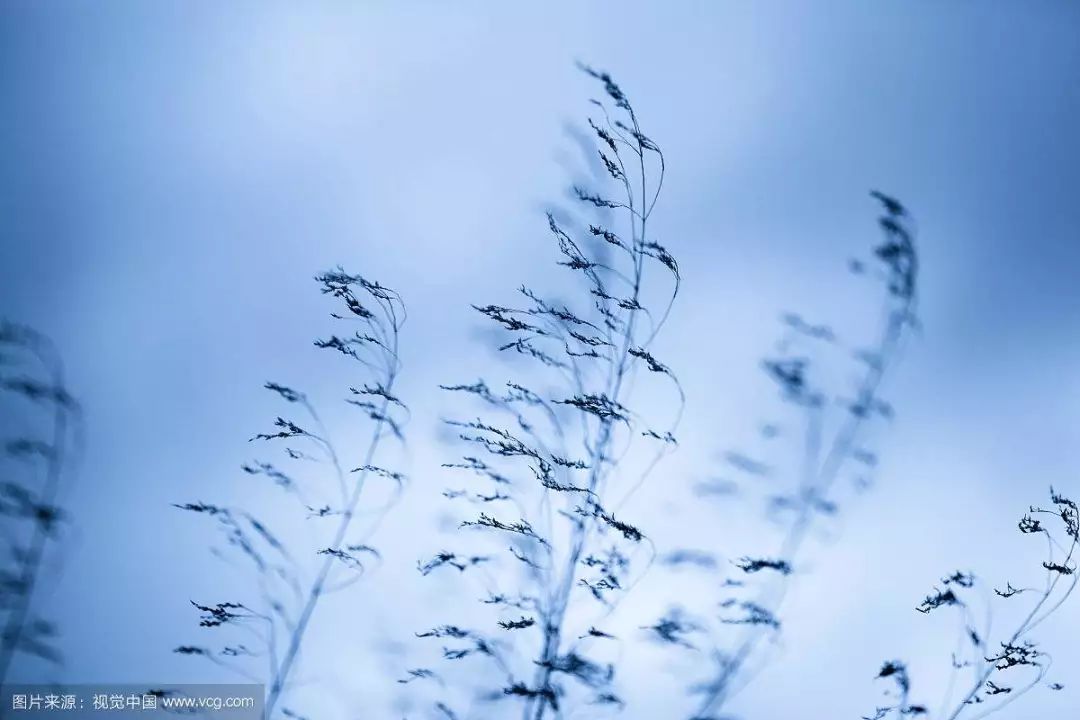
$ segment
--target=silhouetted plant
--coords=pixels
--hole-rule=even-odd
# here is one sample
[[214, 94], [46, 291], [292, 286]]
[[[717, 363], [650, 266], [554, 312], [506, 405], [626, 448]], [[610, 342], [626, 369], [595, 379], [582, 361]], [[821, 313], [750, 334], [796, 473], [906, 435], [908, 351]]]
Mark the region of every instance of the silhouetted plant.
[[[942, 720], [975, 720], [997, 712], [1044, 682], [1051, 665], [1051, 657], [1042, 651], [1032, 633], [1065, 603], [1075, 590], [1080, 575], [1077, 571], [1077, 551], [1080, 544], [1080, 515], [1076, 502], [1050, 489], [1050, 507], [1031, 507], [1017, 525], [1023, 535], [1042, 535], [1046, 541], [1046, 556], [1041, 565], [1045, 578], [1041, 587], [1014, 587], [1011, 582], [996, 588], [987, 603], [1021, 603], [1030, 598], [1017, 625], [995, 637], [991, 636], [993, 608], [988, 606], [985, 623], [977, 623], [973, 609], [978, 599], [971, 597], [981, 583], [973, 574], [957, 571], [943, 578], [916, 608], [922, 614], [935, 614], [947, 607], [960, 614], [962, 628], [952, 660], [948, 687], [936, 717]], [[892, 660], [884, 666], [878, 678], [902, 678], [888, 704], [878, 707], [868, 720], [917, 715], [931, 716], [928, 706], [909, 703], [910, 685], [904, 663]], [[971, 674], [959, 697], [955, 693], [957, 683], [964, 672]], [[1063, 691], [1064, 684], [1053, 682], [1046, 685], [1052, 691]]]
[[[339, 453], [315, 407], [303, 392], [271, 381], [264, 386], [300, 414], [298, 418], [278, 416], [269, 431], [257, 434], [250, 440], [283, 445], [284, 462], [292, 464], [286, 471], [274, 463], [258, 460], [242, 465], [245, 474], [265, 478], [288, 497], [298, 520], [326, 524], [325, 540], [316, 547], [291, 548], [269, 524], [247, 509], [194, 502], [176, 506], [214, 520], [232, 551], [228, 559], [240, 559], [256, 576], [248, 597], [239, 602], [191, 603], [199, 612], [201, 628], [233, 627], [257, 639], [257, 648], [235, 640], [216, 650], [201, 645], [179, 646], [176, 653], [204, 657], [267, 685], [265, 717], [272, 717], [288, 686], [307, 628], [323, 596], [351, 585], [359, 578], [368, 560], [380, 558], [378, 551], [356, 535], [356, 522], [365, 485], [371, 477], [389, 480], [399, 492], [405, 476], [376, 464], [385, 438], [403, 439], [402, 426], [408, 410], [393, 388], [401, 367], [398, 353], [399, 335], [407, 313], [396, 291], [340, 269], [315, 276], [322, 293], [336, 299], [345, 310], [330, 314], [335, 321], [350, 326], [346, 333], [315, 340], [315, 347], [334, 351], [360, 366], [365, 379], [349, 389], [345, 402], [355, 407], [369, 423], [367, 445], [351, 463]], [[253, 672], [249, 665], [260, 656], [268, 663], [264, 674]], [[319, 477], [304, 468], [330, 468]], [[286, 717], [298, 717], [294, 711], [283, 707], [279, 712]], [[376, 525], [389, 505], [376, 509]]]
[[45, 569], [46, 556], [54, 552], [68, 517], [58, 500], [64, 484], [72, 474], [73, 457], [81, 441], [81, 410], [66, 388], [63, 363], [50, 340], [30, 327], [0, 320], [0, 407], [10, 407], [11, 426], [0, 426], [4, 433], [2, 454], [4, 477], [0, 484], [0, 513], [5, 551], [0, 572], [0, 609], [5, 613], [0, 641], [0, 685], [7, 679], [15, 657], [21, 654], [39, 657], [51, 663], [59, 663], [62, 657], [56, 645], [58, 627], [35, 610], [35, 594]]
[[[683, 619], [688, 636], [702, 636], [678, 645], [697, 653], [708, 653], [712, 667], [709, 676], [693, 685], [694, 693], [700, 695], [693, 718], [714, 717], [741, 688], [745, 687], [764, 664], [763, 644], [781, 631], [780, 609], [790, 587], [802, 548], [818, 520], [838, 512], [838, 480], [854, 467], [862, 478], [875, 467], [878, 458], [868, 447], [868, 427], [875, 421], [892, 418], [892, 407], [880, 397], [883, 381], [915, 319], [918, 265], [909, 215], [899, 201], [874, 191], [884, 211], [878, 222], [885, 238], [873, 249], [873, 261], [852, 261], [849, 268], [858, 275], [869, 274], [884, 285], [880, 336], [869, 350], [850, 349], [856, 365], [856, 380], [850, 394], [834, 395], [815, 356], [844, 346], [830, 326], [811, 322], [794, 313], [783, 316], [785, 332], [775, 354], [761, 364], [800, 423], [801, 460], [792, 492], [767, 496], [767, 510], [781, 528], [779, 545], [763, 556], [743, 557], [733, 562], [737, 576], [724, 578], [718, 615]], [[774, 466], [742, 452], [728, 452], [724, 458], [734, 471], [751, 476], [773, 475]], [[764, 423], [761, 434], [767, 444], [774, 441], [784, 423]], [[715, 573], [715, 564], [700, 565], [706, 572]], [[737, 628], [734, 638], [724, 628]]]
[[[649, 222], [663, 183], [664, 161], [659, 147], [643, 133], [631, 102], [609, 75], [584, 66], [583, 71], [603, 85], [607, 102], [593, 101], [599, 115], [589, 121], [598, 143], [597, 151], [613, 190], [573, 187], [573, 197], [606, 218], [578, 231], [549, 213], [547, 223], [559, 253], [558, 264], [576, 277], [577, 298], [566, 302], [520, 287], [520, 305], [479, 305], [475, 309], [507, 335], [499, 350], [521, 359], [533, 372], [529, 380], [512, 380], [503, 389], [483, 381], [443, 386], [446, 391], [470, 397], [498, 419], [454, 419], [446, 421], [469, 448], [463, 459], [445, 466], [480, 479], [473, 487], [445, 491], [451, 501], [471, 507], [460, 515], [461, 543], [481, 535], [484, 550], [442, 550], [418, 564], [421, 574], [447, 572], [482, 580], [485, 604], [494, 612], [489, 625], [475, 628], [444, 623], [418, 635], [441, 642], [444, 660], [489, 663], [496, 677], [475, 675], [477, 693], [486, 701], [517, 699], [526, 720], [565, 715], [577, 702], [621, 707], [623, 702], [613, 690], [615, 638], [598, 627], [634, 582], [653, 553], [645, 531], [618, 514], [623, 501], [637, 488], [656, 462], [676, 444], [671, 427], [653, 427], [629, 406], [631, 379], [640, 372], [672, 384], [682, 406], [682, 393], [671, 370], [652, 354], [652, 345], [678, 293], [679, 267], [670, 252], [652, 238]], [[434, 706], [439, 717], [458, 718], [450, 699], [442, 696]], [[417, 668], [401, 682], [438, 676], [431, 668]], [[669, 278], [659, 289], [650, 289], [658, 271]], [[653, 297], [663, 298], [660, 313], [650, 309]], [[627, 461], [630, 453], [643, 453], [641, 463]]]

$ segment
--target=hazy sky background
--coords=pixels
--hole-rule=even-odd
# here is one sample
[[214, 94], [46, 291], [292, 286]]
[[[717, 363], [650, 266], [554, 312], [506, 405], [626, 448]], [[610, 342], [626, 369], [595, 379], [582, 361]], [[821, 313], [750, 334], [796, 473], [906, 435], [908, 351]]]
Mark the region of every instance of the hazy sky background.
[[[267, 378], [300, 385], [330, 404], [351, 381], [309, 345], [327, 326], [312, 274], [339, 263], [400, 289], [409, 305], [402, 393], [412, 404], [408, 494], [374, 541], [386, 552], [386, 566], [328, 604], [310, 639], [308, 673], [330, 692], [312, 701], [317, 717], [388, 718], [400, 671], [435, 598], [413, 565], [442, 542], [414, 531], [437, 520], [450, 450], [438, 442], [439, 382], [472, 382], [493, 362], [468, 305], [506, 300], [522, 281], [538, 286], [556, 272], [542, 211], [559, 200], [582, 160], [567, 126], [581, 121], [596, 90], [572, 65], [581, 59], [613, 71], [668, 158], [669, 174], [655, 220], [659, 235], [684, 268], [685, 290], [657, 351], [691, 390], [680, 450], [637, 503], [666, 511], [648, 530], [673, 533], [693, 482], [714, 473], [718, 454], [750, 436], [771, 391], [756, 367], [786, 309], [857, 325], [876, 310], [846, 301], [846, 258], [876, 242], [871, 187], [901, 197], [917, 217], [922, 260], [921, 331], [887, 388], [899, 416], [881, 443], [884, 461], [876, 487], [853, 501], [792, 598], [782, 653], [731, 709], [755, 720], [859, 717], [879, 698], [871, 679], [885, 657], [906, 657], [929, 702], [948, 664], [953, 627], [912, 611], [937, 577], [961, 566], [996, 580], [1042, 557], [1013, 530], [1026, 505], [1044, 501], [1049, 484], [1080, 495], [1080, 201], [1080, 5], [1065, 2], [597, 3], [7, 3], [0, 9], [0, 312], [51, 334], [67, 359], [71, 386], [86, 407], [89, 449], [68, 500], [77, 528], [59, 579], [46, 586], [50, 604], [63, 623], [68, 680], [158, 683], [231, 679], [170, 649], [200, 637], [188, 600], [220, 596], [231, 582], [207, 556], [205, 527], [168, 506], [179, 501], [229, 502], [247, 491], [238, 464], [251, 458], [250, 438], [278, 411], [261, 386]], [[1052, 717], [1080, 707], [1080, 597], [1040, 632], [1066, 692], [1037, 691], [1000, 715], [1001, 720]], [[663, 664], [658, 652], [627, 670], [638, 703], [628, 718], [671, 718], [672, 678], [636, 672]], [[710, 507], [718, 533], [745, 506]]]

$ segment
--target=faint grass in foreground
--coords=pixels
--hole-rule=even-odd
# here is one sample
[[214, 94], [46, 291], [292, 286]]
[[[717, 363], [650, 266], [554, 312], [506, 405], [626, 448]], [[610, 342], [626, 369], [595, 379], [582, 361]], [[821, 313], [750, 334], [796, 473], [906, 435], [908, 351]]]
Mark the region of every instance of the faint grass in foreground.
[[[301, 718], [295, 709], [281, 706], [307, 630], [323, 596], [346, 588], [358, 580], [369, 561], [381, 558], [379, 552], [356, 533], [355, 523], [366, 482], [375, 478], [392, 482], [399, 491], [405, 479], [401, 473], [376, 464], [385, 439], [402, 440], [407, 408], [395, 394], [395, 382], [401, 368], [398, 352], [400, 331], [407, 315], [399, 294], [383, 285], [338, 269], [315, 276], [322, 293], [336, 300], [341, 309], [330, 315], [346, 331], [315, 340], [315, 346], [342, 356], [360, 370], [360, 377], [344, 399], [368, 422], [366, 446], [356, 458], [342, 457], [314, 405], [302, 391], [271, 381], [264, 386], [282, 400], [291, 413], [276, 418], [270, 430], [255, 435], [251, 440], [280, 447], [280, 461], [255, 460], [241, 466], [245, 474], [262, 478], [277, 487], [296, 520], [323, 525], [325, 541], [317, 547], [290, 547], [268, 523], [244, 507], [226, 507], [193, 501], [176, 507], [212, 519], [227, 542], [223, 555], [247, 569], [253, 579], [248, 598], [206, 604], [192, 600], [203, 628], [233, 630], [228, 643], [216, 649], [202, 644], [177, 647], [176, 653], [202, 657], [268, 686], [264, 714], [270, 719], [277, 708], [284, 717]], [[376, 526], [389, 506], [376, 512]], [[263, 672], [253, 669], [259, 659], [265, 664]]]
[[51, 340], [32, 328], [4, 320], [0, 322], [0, 408], [11, 407], [11, 427], [0, 425], [0, 431], [14, 434], [2, 438], [0, 465], [4, 474], [0, 486], [0, 520], [5, 551], [0, 573], [0, 609], [3, 613], [3, 629], [0, 638], [0, 684], [7, 680], [15, 657], [22, 655], [36, 657], [58, 666], [61, 662], [57, 624], [35, 611], [35, 594], [45, 574], [47, 555], [54, 554], [69, 515], [60, 505], [60, 494], [74, 473], [74, 462], [82, 442], [82, 413], [78, 404], [67, 390], [63, 364]]

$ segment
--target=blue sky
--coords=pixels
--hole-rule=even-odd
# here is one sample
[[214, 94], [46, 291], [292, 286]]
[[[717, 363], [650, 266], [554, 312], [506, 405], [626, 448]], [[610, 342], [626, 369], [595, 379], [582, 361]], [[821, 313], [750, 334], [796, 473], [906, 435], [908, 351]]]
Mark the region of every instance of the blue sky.
[[[472, 381], [492, 365], [468, 305], [504, 299], [524, 280], [540, 284], [554, 274], [543, 214], [581, 165], [571, 132], [596, 90], [573, 66], [581, 59], [614, 72], [668, 158], [669, 174], [655, 226], [684, 269], [685, 289], [659, 348], [691, 391], [681, 448], [663, 479], [689, 487], [725, 449], [744, 441], [769, 393], [755, 365], [773, 339], [777, 314], [792, 307], [859, 328], [869, 313], [841, 291], [847, 257], [875, 240], [870, 188], [902, 197], [917, 218], [922, 263], [921, 324], [888, 388], [899, 418], [882, 439], [883, 464], [876, 487], [854, 500], [791, 601], [792, 629], [774, 663], [732, 709], [752, 718], [855, 717], [878, 698], [870, 678], [884, 656], [907, 656], [927, 687], [949, 657], [941, 632], [911, 609], [940, 574], [960, 566], [993, 573], [1029, 557], [1011, 524], [1052, 485], [1080, 494], [1080, 285], [1077, 281], [1080, 172], [1080, 8], [1070, 3], [612, 3], [5, 3], [1, 10], [0, 310], [55, 337], [88, 416], [88, 450], [68, 500], [77, 521], [63, 568], [45, 595], [65, 629], [67, 679], [126, 682], [230, 679], [168, 652], [196, 632], [187, 598], [231, 586], [205, 558], [206, 535], [168, 504], [191, 499], [228, 501], [246, 493], [238, 466], [250, 457], [246, 440], [277, 410], [259, 387], [269, 377], [295, 382], [331, 400], [349, 378], [334, 377], [309, 344], [324, 309], [310, 276], [339, 262], [398, 287], [410, 305], [403, 384], [414, 414], [406, 460], [414, 482], [378, 537], [387, 564], [328, 609], [311, 637], [312, 677], [336, 693], [316, 700], [325, 717], [380, 717], [396, 701], [385, 649], [407, 643], [433, 597], [412, 568], [432, 543], [409, 532], [414, 523], [437, 520], [447, 449], [438, 441], [439, 383]], [[1043, 630], [1064, 683], [1080, 669], [1080, 612], [1074, 602]], [[632, 663], [629, 681], [643, 690], [631, 718], [659, 717], [675, 687], [645, 661]], [[1019, 720], [1077, 708], [1076, 695], [1036, 693], [1000, 716]], [[857, 601], [825, 608], [826, 589], [839, 582], [859, 587]], [[663, 499], [645, 490], [641, 507]]]

